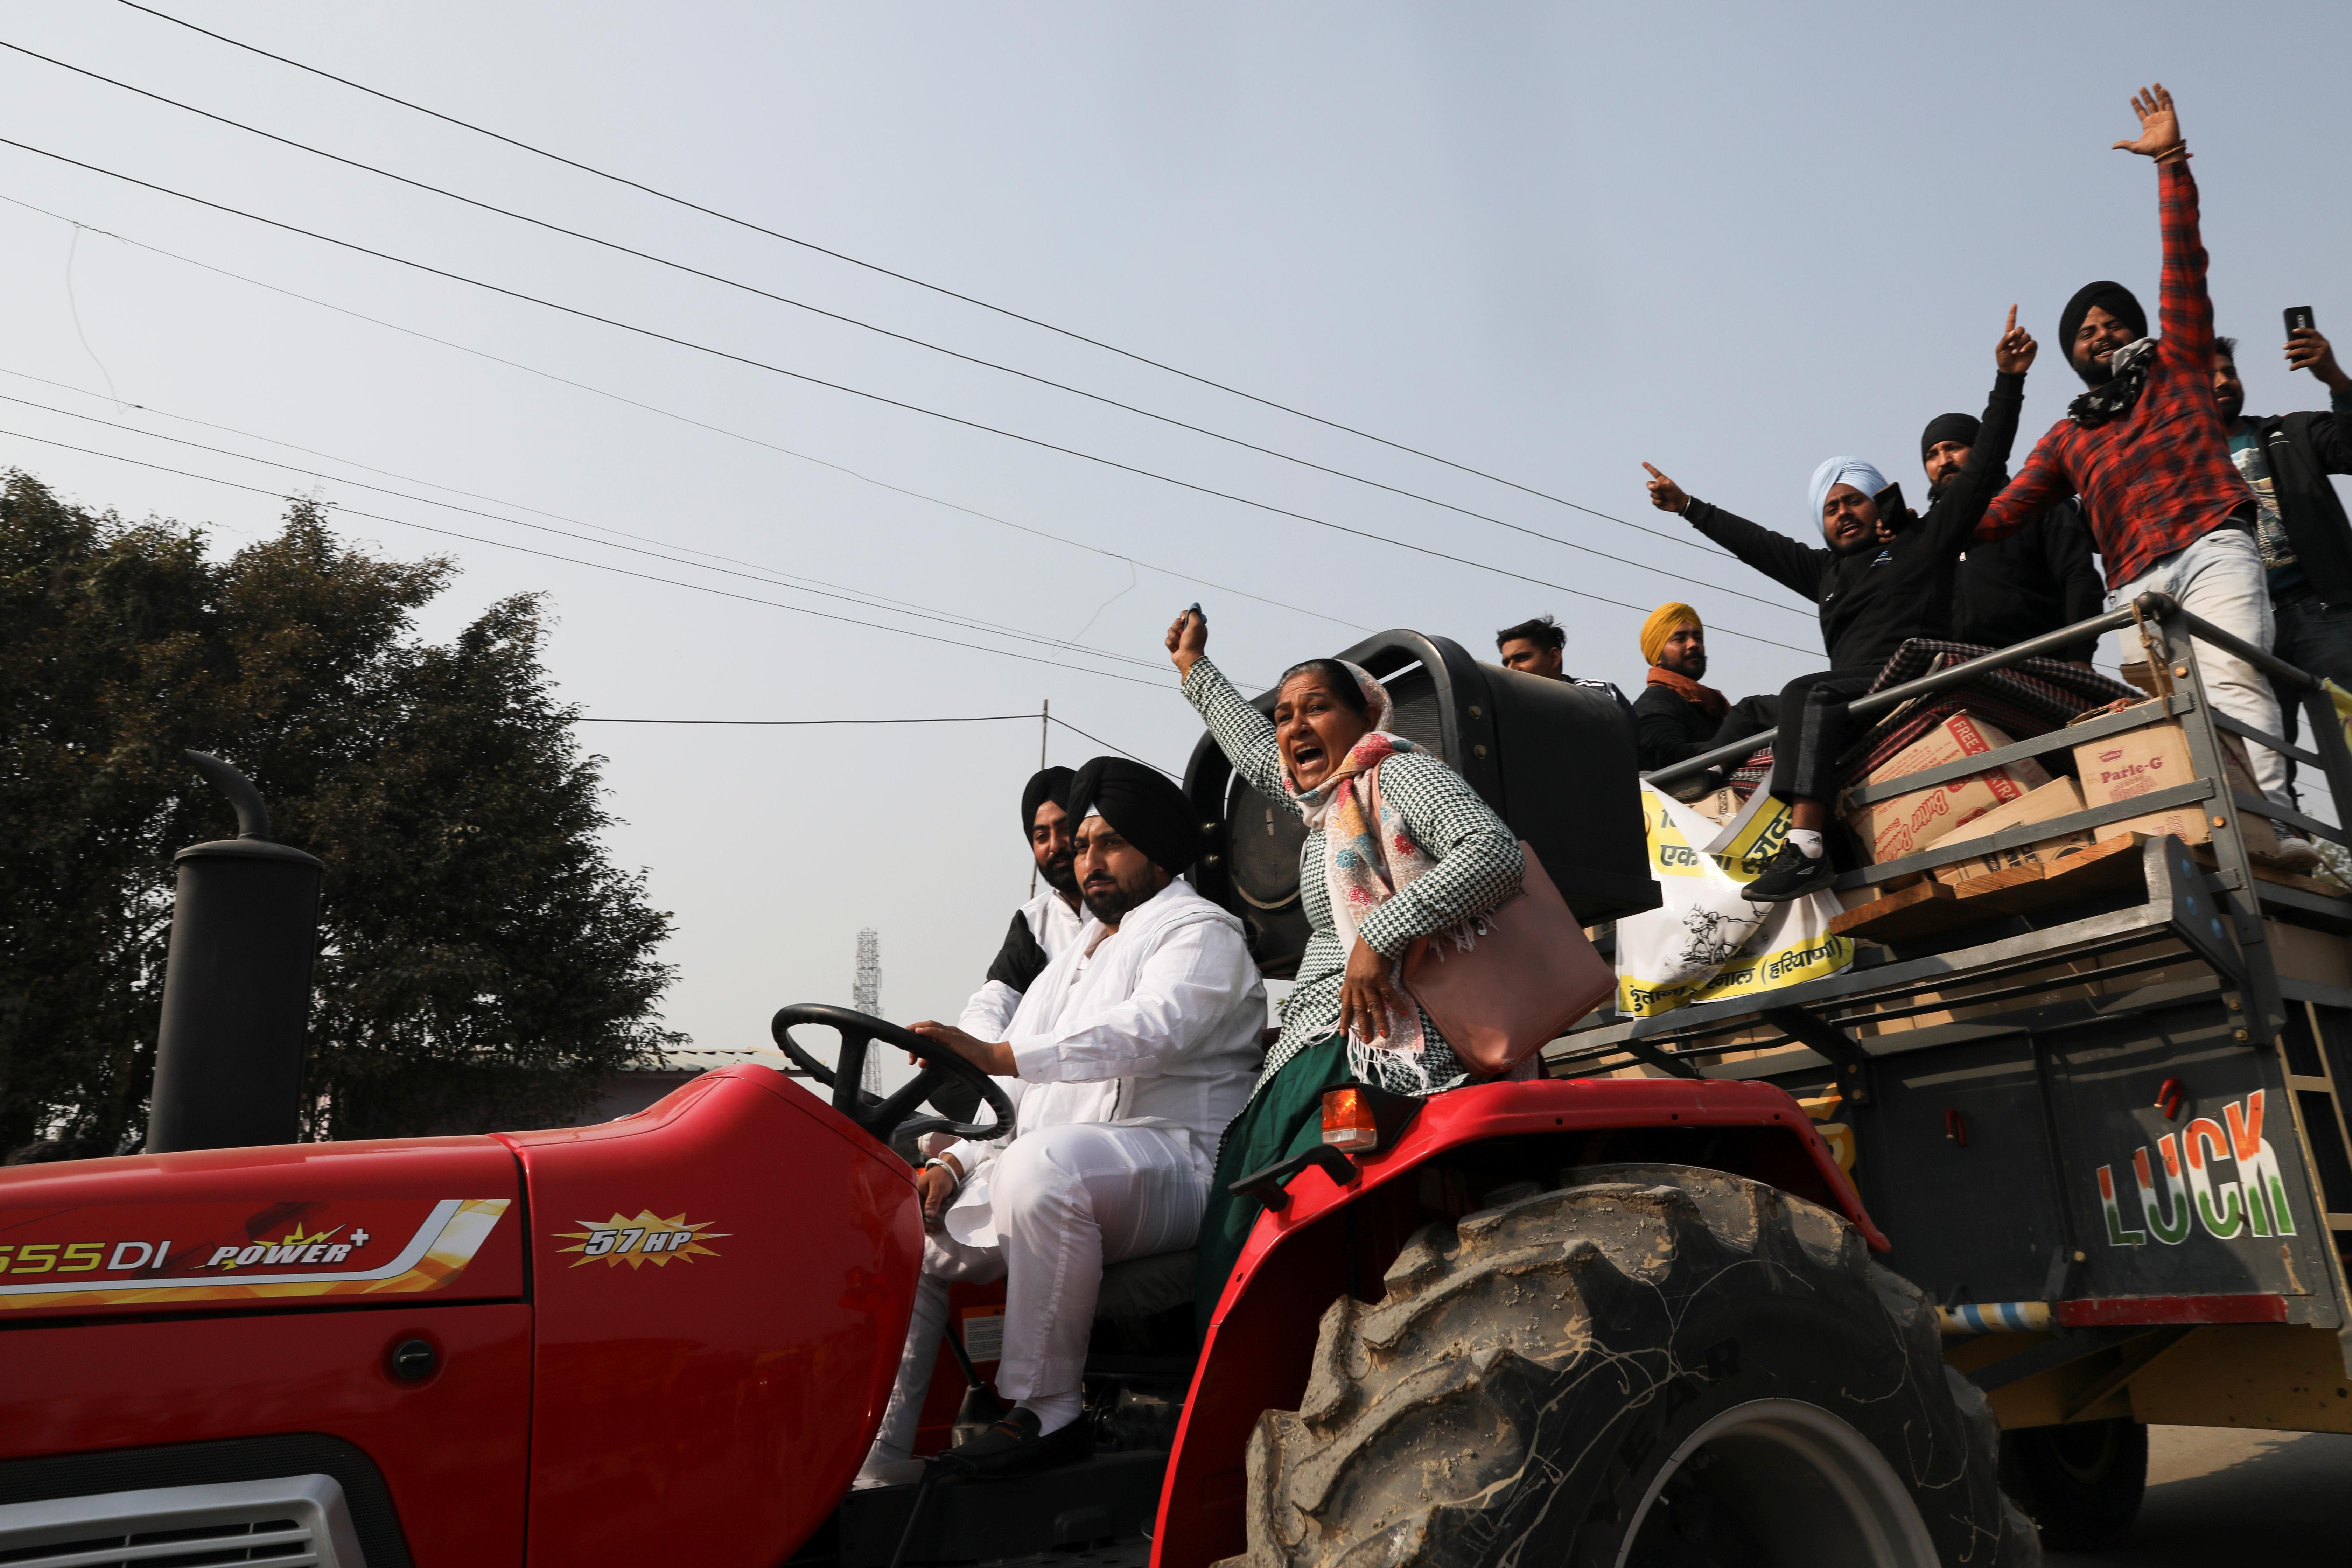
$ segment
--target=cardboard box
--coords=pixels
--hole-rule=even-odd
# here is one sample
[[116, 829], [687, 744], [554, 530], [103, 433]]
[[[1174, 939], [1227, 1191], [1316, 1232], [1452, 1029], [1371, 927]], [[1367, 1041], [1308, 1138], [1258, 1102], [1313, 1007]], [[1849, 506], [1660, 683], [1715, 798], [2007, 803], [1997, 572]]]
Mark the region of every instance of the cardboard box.
[[[2117, 802], [2191, 782], [2195, 777], [2184, 731], [2178, 721], [2166, 718], [2148, 726], [2077, 745], [2073, 752], [2084, 803], [2091, 806]], [[2104, 825], [2095, 830], [2101, 840], [2137, 831], [2151, 835], [2170, 834], [2191, 845], [2211, 838], [2212, 802], [2189, 805]], [[2259, 796], [2240, 738], [2222, 732], [2221, 739], [2228, 788]], [[2276, 853], [2277, 837], [2269, 819], [2244, 813], [2240, 819], [2245, 847], [2251, 855], [2265, 856]], [[2076, 718], [2077, 724], [2116, 710], [2109, 707]], [[2158, 703], [2141, 704], [2152, 717], [2163, 713]]]
[[[2072, 778], [2059, 777], [1946, 835], [1940, 847], [1949, 848], [1958, 841], [1989, 836], [2009, 828], [2049, 820], [2084, 810], [2079, 789]], [[1934, 875], [1943, 882], [1957, 885], [2000, 872], [2030, 866], [2045, 867], [2065, 847], [2095, 842], [2090, 830], [2078, 831], [2006, 849], [1987, 851], [1969, 859], [1937, 868]]]
[[[1958, 828], [2049, 782], [2049, 773], [2029, 757], [2004, 766], [1847, 810], [1843, 817], [1866, 847], [1873, 863], [1885, 863], [1927, 849]], [[1866, 783], [1876, 784], [2011, 744], [2009, 736], [1964, 711], [1950, 716], [1868, 776]]]
[[1747, 797], [1736, 789], [1727, 786], [1685, 804], [1696, 814], [1719, 826], [1727, 825], [1738, 815], [1746, 804]]

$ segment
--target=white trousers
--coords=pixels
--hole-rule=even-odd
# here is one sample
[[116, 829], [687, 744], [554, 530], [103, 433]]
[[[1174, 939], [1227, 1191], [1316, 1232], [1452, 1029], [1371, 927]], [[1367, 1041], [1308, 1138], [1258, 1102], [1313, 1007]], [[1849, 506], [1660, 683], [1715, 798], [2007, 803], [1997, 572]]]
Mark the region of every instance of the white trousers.
[[[2185, 548], [2158, 561], [2141, 575], [2108, 594], [2107, 608], [2122, 608], [2140, 594], [2152, 591], [2168, 594], [2184, 609], [2267, 652], [2274, 643], [2274, 623], [2268, 584], [2253, 535], [2234, 527], [2211, 530]], [[2284, 735], [2276, 694], [2267, 677], [2249, 662], [2197, 638], [2192, 641], [2205, 691], [2217, 710], [2268, 734]], [[2273, 804], [2290, 805], [2286, 759], [2266, 747], [2248, 742], [2247, 753], [2257, 786]], [[2126, 663], [2147, 658], [2137, 626], [2122, 628], [2117, 635]]]
[[1206, 1206], [1210, 1164], [1185, 1133], [1174, 1130], [1076, 1122], [1021, 1134], [987, 1167], [997, 1245], [967, 1246], [935, 1226], [927, 1233], [925, 1257], [901, 1366], [869, 1460], [908, 1458], [946, 1324], [950, 1282], [1008, 1281], [1003, 1347], [994, 1384], [1009, 1401], [1077, 1392], [1105, 1264], [1192, 1247]]

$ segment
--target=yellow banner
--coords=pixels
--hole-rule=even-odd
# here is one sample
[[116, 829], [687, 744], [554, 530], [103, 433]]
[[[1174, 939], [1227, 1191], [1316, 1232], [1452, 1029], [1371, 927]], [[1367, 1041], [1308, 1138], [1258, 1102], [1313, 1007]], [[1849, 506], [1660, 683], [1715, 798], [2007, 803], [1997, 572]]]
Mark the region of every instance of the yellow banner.
[[1851, 965], [1856, 950], [1851, 938], [1823, 933], [1800, 938], [1797, 942], [1760, 954], [1738, 956], [1717, 972], [1689, 1000], [1694, 1003], [1710, 1002], [1780, 989], [1826, 977]]

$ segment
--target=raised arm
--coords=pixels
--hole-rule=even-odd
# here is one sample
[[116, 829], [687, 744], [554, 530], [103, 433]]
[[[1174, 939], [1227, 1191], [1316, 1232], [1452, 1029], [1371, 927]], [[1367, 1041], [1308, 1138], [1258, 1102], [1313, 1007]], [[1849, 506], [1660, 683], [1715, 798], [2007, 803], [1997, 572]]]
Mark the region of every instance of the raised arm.
[[1705, 536], [1727, 549], [1743, 562], [1811, 602], [1817, 598], [1823, 570], [1832, 553], [1825, 549], [1812, 548], [1710, 504], [1692, 498], [1673, 480], [1646, 461], [1642, 465], [1653, 476], [1647, 486], [1654, 507], [1680, 515]]
[[2037, 353], [2037, 343], [2016, 321], [2016, 307], [2012, 305], [1995, 354], [1997, 375], [1978, 433], [1958, 475], [1942, 489], [1919, 526], [1926, 531], [1925, 546], [1957, 555], [1966, 546], [1995, 496], [2001, 490], [2021, 415], [2026, 374]]
[[1167, 646], [1182, 678], [1180, 690], [1200, 714], [1235, 772], [1267, 799], [1298, 809], [1286, 788], [1273, 722], [1255, 707], [1205, 656], [1206, 619], [1195, 606], [1180, 616], [1168, 634]]
[[1423, 753], [1394, 756], [1381, 763], [1380, 789], [1383, 800], [1396, 808], [1414, 843], [1436, 858], [1437, 864], [1374, 909], [1360, 923], [1357, 932], [1365, 944], [1387, 959], [1401, 957], [1412, 941], [1496, 908], [1520, 889], [1525, 874], [1524, 856], [1517, 838], [1466, 782], [1439, 760]]
[[2137, 139], [2116, 143], [2116, 148], [2149, 157], [2158, 163], [2162, 261], [2159, 294], [2159, 331], [2168, 356], [2203, 372], [2210, 366], [2213, 345], [2213, 317], [2207, 279], [2208, 256], [2201, 244], [2198, 195], [2172, 97], [2158, 82], [2133, 96], [2132, 106], [2143, 127]]

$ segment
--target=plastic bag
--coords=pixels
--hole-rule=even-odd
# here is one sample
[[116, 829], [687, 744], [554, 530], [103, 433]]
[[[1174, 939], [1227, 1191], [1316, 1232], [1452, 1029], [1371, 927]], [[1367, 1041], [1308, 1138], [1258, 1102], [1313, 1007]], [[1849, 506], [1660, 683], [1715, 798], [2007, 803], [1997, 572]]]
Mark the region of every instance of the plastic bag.
[[1621, 1014], [1637, 1017], [1655, 1016], [1683, 1005], [1707, 984], [1766, 921], [1772, 906], [1752, 903], [1741, 896], [1741, 884], [1705, 848], [1726, 830], [1645, 783], [1641, 787], [1651, 873], [1662, 889], [1660, 908], [1619, 920], [1616, 926], [1617, 1008]]
[[[1829, 927], [1843, 907], [1834, 894], [1824, 890], [1774, 905], [1755, 906], [1769, 912], [1732, 958], [1686, 1000], [1693, 1003], [1716, 1001], [1796, 985], [1838, 973], [1853, 963], [1856, 947], [1851, 939], [1832, 934]], [[1745, 809], [1706, 845], [1706, 853], [1732, 880], [1744, 885], [1761, 874], [1785, 840], [1791, 815], [1789, 805], [1759, 788], [1752, 795]]]

